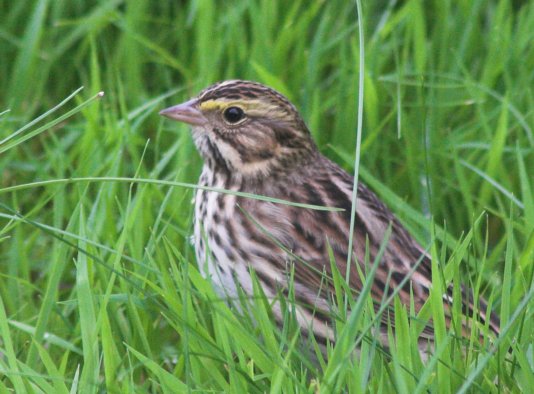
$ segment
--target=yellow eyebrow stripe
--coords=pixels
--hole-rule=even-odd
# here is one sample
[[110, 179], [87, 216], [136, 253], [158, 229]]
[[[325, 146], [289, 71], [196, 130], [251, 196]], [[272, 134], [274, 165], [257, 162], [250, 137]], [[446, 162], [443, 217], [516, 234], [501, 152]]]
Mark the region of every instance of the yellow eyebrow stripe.
[[207, 100], [209, 101], [202, 102], [200, 105], [200, 109], [203, 110], [213, 110], [221, 108], [223, 105], [223, 103], [219, 101], [211, 100]]
[[227, 108], [232, 106], [236, 106], [246, 110], [244, 111], [257, 108], [261, 105], [260, 101], [256, 100], [208, 100], [201, 103], [199, 107], [202, 111], [206, 111], [217, 110]]

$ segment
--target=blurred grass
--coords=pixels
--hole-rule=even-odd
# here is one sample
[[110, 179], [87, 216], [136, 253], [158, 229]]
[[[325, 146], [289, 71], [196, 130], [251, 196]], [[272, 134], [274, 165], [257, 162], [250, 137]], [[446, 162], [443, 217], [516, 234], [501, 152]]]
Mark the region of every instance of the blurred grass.
[[[256, 79], [284, 92], [299, 107], [322, 151], [351, 171], [356, 132], [359, 52], [355, 3], [338, 0], [309, 2], [241, 1], [231, 3], [202, 0], [189, 2], [24, 0], [0, 2], [0, 391], [35, 392], [219, 391], [230, 392], [427, 391], [514, 392], [534, 386], [533, 274], [534, 270], [534, 90], [534, 3], [514, 1], [363, 1], [365, 37], [365, 79], [361, 177], [387, 202], [425, 246], [431, 245], [437, 266], [436, 287], [446, 285], [441, 280], [466, 283], [492, 301], [507, 328], [495, 347], [477, 342], [475, 332], [467, 345], [442, 328], [435, 358], [423, 364], [416, 351], [420, 322], [439, 315], [438, 299], [434, 296], [419, 316], [395, 302], [397, 341], [389, 360], [369, 335], [376, 320], [372, 306], [364, 298], [358, 301], [358, 312], [337, 323], [339, 338], [361, 338], [360, 354], [354, 355], [352, 341], [342, 341], [325, 361], [312, 343], [303, 350], [290, 300], [285, 304], [286, 324], [280, 333], [269, 318], [269, 303], [259, 289], [251, 316], [243, 317], [217, 298], [209, 282], [199, 276], [189, 244], [192, 189], [164, 185], [105, 182], [52, 184], [12, 191], [6, 188], [41, 181], [80, 177], [130, 177], [196, 184], [201, 162], [195, 151], [186, 126], [163, 121], [156, 113], [167, 104], [180, 102], [214, 81], [229, 78]], [[83, 85], [83, 90], [53, 113], [46, 113]], [[99, 100], [91, 100], [101, 89], [106, 95]]]

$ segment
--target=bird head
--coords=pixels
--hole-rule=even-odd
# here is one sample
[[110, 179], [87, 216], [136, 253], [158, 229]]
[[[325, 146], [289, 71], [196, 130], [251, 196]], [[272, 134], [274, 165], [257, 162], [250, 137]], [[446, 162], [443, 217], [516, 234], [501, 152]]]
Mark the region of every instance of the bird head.
[[193, 136], [196, 145], [206, 164], [214, 170], [225, 170], [243, 177], [264, 178], [275, 172], [288, 171], [310, 159], [316, 149], [307, 127], [295, 107], [282, 95], [276, 91], [259, 83], [239, 80], [232, 80], [214, 84], [201, 92], [197, 97], [178, 105], [162, 110], [160, 114], [169, 118], [187, 123], [192, 126]]

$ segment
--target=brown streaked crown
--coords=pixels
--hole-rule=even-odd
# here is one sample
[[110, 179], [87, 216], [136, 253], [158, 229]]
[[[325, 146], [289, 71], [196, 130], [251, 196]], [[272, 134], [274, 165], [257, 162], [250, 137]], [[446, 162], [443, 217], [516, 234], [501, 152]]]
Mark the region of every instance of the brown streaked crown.
[[284, 96], [275, 90], [259, 83], [251, 81], [239, 80], [229, 80], [216, 83], [204, 89], [197, 97], [201, 102], [211, 100], [259, 100], [286, 107], [287, 112], [294, 112], [298, 114], [297, 110], [291, 102]]

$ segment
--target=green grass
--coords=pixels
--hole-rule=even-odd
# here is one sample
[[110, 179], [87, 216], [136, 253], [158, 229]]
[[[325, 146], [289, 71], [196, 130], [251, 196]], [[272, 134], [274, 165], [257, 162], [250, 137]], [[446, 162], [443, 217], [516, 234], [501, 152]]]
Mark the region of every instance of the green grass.
[[[0, 392], [318, 392], [517, 392], [534, 386], [534, 285], [534, 31], [534, 3], [516, 1], [363, 1], [365, 56], [360, 177], [381, 196], [434, 257], [434, 293], [419, 315], [393, 299], [383, 301], [395, 309], [395, 325], [390, 356], [385, 355], [380, 344], [371, 334], [379, 319], [366, 295], [349, 300], [343, 278], [334, 275], [339, 318], [336, 322], [337, 345], [325, 360], [314, 342], [302, 339], [295, 320], [291, 297], [280, 301], [286, 318], [281, 330], [273, 324], [269, 302], [256, 285], [255, 299], [234, 301], [252, 312], [242, 315], [217, 297], [211, 283], [200, 276], [189, 242], [192, 214], [191, 200], [201, 164], [186, 126], [163, 120], [156, 112], [168, 105], [181, 102], [212, 82], [228, 78], [256, 79], [285, 93], [301, 110], [322, 152], [352, 172], [355, 164], [360, 50], [355, 2], [340, 1], [149, 2], [145, 1], [21, 1], [0, 1], [0, 357]], [[458, 339], [457, 328], [444, 328], [439, 289], [452, 282], [455, 287], [454, 318], [460, 321], [459, 284], [466, 284], [488, 299], [502, 318], [502, 335], [479, 343], [477, 329], [486, 334], [488, 327], [477, 327], [468, 339]], [[439, 340], [434, 357], [422, 363], [416, 350], [416, 338], [428, 318], [433, 318]], [[372, 280], [372, 260], [366, 278]]]

